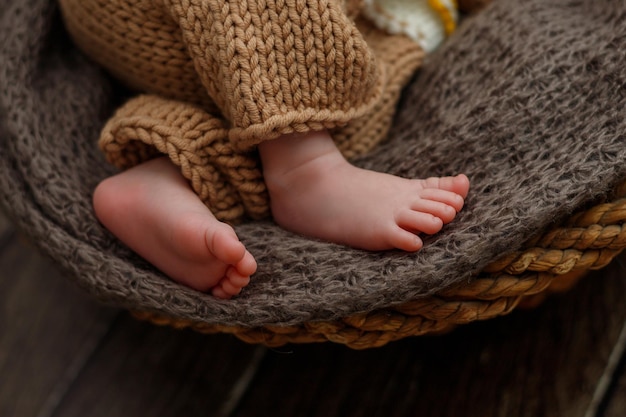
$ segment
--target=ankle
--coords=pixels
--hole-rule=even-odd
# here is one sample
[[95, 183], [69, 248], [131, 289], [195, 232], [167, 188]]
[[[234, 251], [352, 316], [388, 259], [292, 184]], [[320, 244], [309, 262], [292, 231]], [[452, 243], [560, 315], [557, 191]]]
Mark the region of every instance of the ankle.
[[277, 182], [279, 183], [296, 171], [300, 171], [304, 167], [316, 169], [314, 162], [320, 160], [327, 161], [344, 160], [327, 130], [301, 133], [295, 133], [284, 135], [276, 139], [264, 142], [258, 146], [262, 162], [264, 175], [268, 187]]

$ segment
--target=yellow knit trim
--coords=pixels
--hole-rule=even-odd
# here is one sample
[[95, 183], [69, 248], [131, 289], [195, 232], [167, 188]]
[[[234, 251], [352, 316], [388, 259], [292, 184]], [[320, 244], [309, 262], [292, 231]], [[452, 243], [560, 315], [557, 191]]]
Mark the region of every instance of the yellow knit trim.
[[438, 13], [443, 22], [446, 35], [450, 35], [456, 28], [456, 10], [458, 10], [458, 6], [456, 0], [428, 0], [429, 5]]
[[364, 0], [363, 14], [380, 28], [392, 34], [404, 34], [420, 45], [425, 52], [430, 52], [437, 48], [456, 28], [458, 16], [457, 0]]

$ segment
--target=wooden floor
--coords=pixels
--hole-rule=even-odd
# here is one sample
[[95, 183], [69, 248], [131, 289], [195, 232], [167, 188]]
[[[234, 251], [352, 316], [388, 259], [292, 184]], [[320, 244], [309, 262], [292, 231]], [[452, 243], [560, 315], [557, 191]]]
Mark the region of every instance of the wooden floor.
[[48, 260], [41, 257], [0, 214], [0, 417], [169, 416], [297, 417], [404, 416], [436, 417], [547, 416], [588, 417], [626, 417], [626, 256], [618, 260], [605, 271], [590, 275], [569, 293], [553, 297], [536, 310], [515, 312], [507, 317], [460, 327], [449, 335], [406, 339], [375, 350], [355, 351], [334, 344], [294, 345], [274, 350], [248, 345], [226, 335], [210, 336], [158, 327], [135, 321], [125, 312], [98, 305], [62, 276]]

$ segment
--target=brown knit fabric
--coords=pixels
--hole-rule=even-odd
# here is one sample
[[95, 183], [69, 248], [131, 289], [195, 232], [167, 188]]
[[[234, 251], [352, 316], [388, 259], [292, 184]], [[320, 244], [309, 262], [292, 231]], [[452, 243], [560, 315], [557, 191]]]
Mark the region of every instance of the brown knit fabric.
[[286, 132], [331, 128], [339, 149], [349, 158], [363, 154], [380, 142], [387, 133], [401, 89], [421, 62], [423, 54], [419, 47], [405, 37], [387, 35], [362, 18], [353, 23], [344, 11], [356, 16], [361, 1], [351, 1], [344, 5], [327, 2], [305, 4], [289, 0], [275, 2], [154, 0], [150, 2], [134, 0], [61, 0], [65, 21], [76, 42], [92, 57], [133, 88], [153, 93], [130, 101], [120, 109], [103, 130], [100, 143], [110, 162], [123, 170], [161, 153], [169, 156], [205, 203], [219, 219], [234, 223], [245, 217], [257, 219], [269, 215], [269, 205], [258, 158], [251, 146]]
[[[287, 232], [270, 221], [250, 221], [235, 227], [237, 234], [257, 260], [259, 268], [249, 286], [235, 299], [224, 301], [177, 284], [137, 257], [96, 221], [90, 199], [96, 183], [115, 172], [93, 142], [120, 101], [120, 91], [107, 74], [83, 56], [68, 39], [53, 0], [0, 1], [0, 124], [0, 206], [20, 229], [30, 235], [34, 244], [57, 261], [69, 278], [97, 298], [117, 306], [201, 322], [233, 326], [298, 325], [305, 329], [313, 324], [426, 299], [430, 294], [449, 295], [453, 288], [467, 301], [467, 287], [476, 288], [486, 299], [515, 287], [543, 286], [541, 275], [492, 281], [480, 279], [481, 270], [505, 254], [518, 253], [526, 242], [580, 209], [602, 201], [613, 186], [626, 180], [626, 95], [623, 88], [626, 84], [626, 3], [612, 0], [526, 0], [498, 0], [464, 23], [452, 37], [426, 61], [406, 89], [387, 141], [353, 162], [359, 166], [412, 178], [465, 172], [473, 184], [462, 213], [416, 253], [389, 252], [373, 253], [318, 241]], [[422, 309], [468, 321], [477, 309], [494, 312], [496, 302], [475, 302], [473, 311], [437, 297]], [[606, 258], [603, 248], [580, 252], [577, 242], [562, 252], [566, 262], [581, 263]], [[604, 226], [611, 212], [603, 209], [599, 217], [584, 218], [582, 229]], [[541, 272], [553, 265], [551, 253], [549, 263], [541, 256], [521, 257], [518, 263], [538, 265]], [[385, 309], [388, 325], [404, 329], [415, 324]], [[600, 233], [597, 244], [608, 247], [611, 237]], [[622, 239], [626, 224], [620, 223], [620, 232], [612, 234]], [[589, 244], [589, 234], [583, 230], [578, 234]]]

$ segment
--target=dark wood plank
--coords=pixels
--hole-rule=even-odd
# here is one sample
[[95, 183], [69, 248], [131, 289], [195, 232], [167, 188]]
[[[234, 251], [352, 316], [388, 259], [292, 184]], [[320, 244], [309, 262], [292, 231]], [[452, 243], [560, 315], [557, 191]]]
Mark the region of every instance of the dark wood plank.
[[622, 417], [626, 415], [626, 324], [625, 322], [619, 340], [614, 349], [613, 354], [615, 361], [615, 372], [612, 379], [610, 373], [611, 369], [607, 371], [608, 396], [605, 402], [600, 404], [601, 417]]
[[0, 211], [0, 253], [9, 245], [15, 232], [13, 226], [1, 210]]
[[446, 417], [533, 416], [584, 417], [594, 415], [594, 397], [602, 398], [605, 393], [596, 391], [626, 318], [626, 270], [621, 260], [603, 272], [593, 273], [568, 293], [552, 297], [536, 310], [516, 312], [509, 316], [461, 327], [448, 335], [407, 339], [379, 349], [357, 352], [333, 345], [294, 346], [273, 351], [263, 363], [249, 393], [242, 402], [235, 415], [239, 417], [262, 416], [317, 416], [322, 417], [345, 416], [402, 416], [413, 415]]
[[0, 416], [9, 417], [49, 416], [53, 411], [108, 329], [113, 318], [118, 313], [112, 309], [101, 307], [78, 291], [73, 285], [66, 281], [50, 262], [14, 235], [0, 252], [0, 376]]
[[9, 222], [8, 220], [1, 210], [0, 211], [0, 236], [1, 236], [7, 233], [12, 227]]
[[266, 349], [246, 344], [226, 335], [204, 335], [193, 332], [158, 327], [151, 324], [138, 322], [130, 317], [124, 317], [111, 333], [109, 338], [76, 381], [72, 390], [58, 409], [54, 417], [113, 416], [120, 417], [151, 416], [206, 416], [217, 417], [230, 415], [230, 411], [238, 402]]

